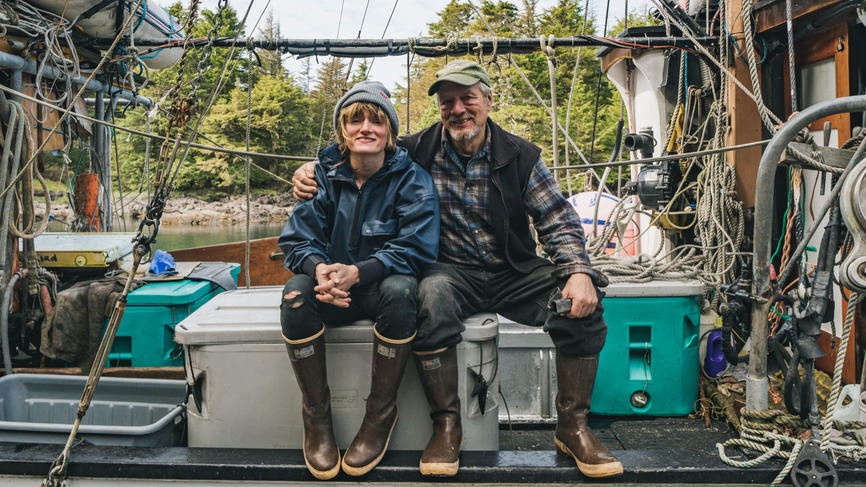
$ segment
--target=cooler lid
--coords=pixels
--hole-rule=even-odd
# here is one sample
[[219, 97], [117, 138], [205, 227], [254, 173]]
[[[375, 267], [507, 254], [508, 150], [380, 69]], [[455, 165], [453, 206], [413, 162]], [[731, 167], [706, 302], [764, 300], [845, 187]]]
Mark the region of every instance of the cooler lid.
[[[283, 286], [263, 286], [223, 292], [206, 303], [177, 325], [175, 329], [175, 342], [187, 345], [261, 343], [282, 342], [280, 319], [280, 307]], [[337, 343], [347, 343], [368, 342], [372, 340], [372, 321], [362, 319], [358, 324], [327, 328], [325, 335], [326, 342]], [[483, 341], [495, 337], [498, 331], [498, 319], [494, 313], [481, 313], [468, 318], [465, 324], [464, 341]]]
[[175, 326], [175, 342], [187, 345], [281, 342], [280, 309], [282, 286], [266, 286], [224, 292], [214, 297]]
[[[179, 276], [168, 276], [159, 280], [151, 280], [145, 279], [148, 283], [129, 293], [128, 298], [128, 305], [172, 306], [190, 304], [203, 297], [215, 289], [221, 292], [222, 288], [208, 280], [194, 279], [188, 279], [182, 278], [196, 270], [196, 265], [210, 263], [190, 263], [188, 268], [184, 269], [185, 261], [178, 264]], [[236, 263], [220, 263], [225, 269], [229, 271], [232, 279], [237, 282], [240, 265]]]
[[155, 306], [153, 305], [171, 306], [189, 304], [204, 296], [210, 292], [213, 285], [206, 281], [193, 281], [184, 279], [175, 281], [152, 282], [142, 286], [129, 293], [127, 298], [129, 306], [146, 305]]
[[690, 296], [701, 296], [704, 292], [704, 286], [699, 280], [657, 280], [653, 281], [636, 283], [613, 283], [601, 290], [606, 291], [606, 297], [667, 297]]

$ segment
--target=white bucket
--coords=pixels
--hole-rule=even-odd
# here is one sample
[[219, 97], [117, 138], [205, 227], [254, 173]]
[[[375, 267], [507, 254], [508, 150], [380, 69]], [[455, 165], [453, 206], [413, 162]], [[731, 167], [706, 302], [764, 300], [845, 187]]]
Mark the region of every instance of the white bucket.
[[866, 421], [866, 391], [861, 392], [859, 384], [850, 384], [844, 386], [840, 392], [833, 415], [833, 420], [844, 421]]
[[[170, 15], [153, 0], [144, 0], [137, 10], [131, 24], [134, 30], [134, 37], [164, 39], [168, 42], [184, 40], [184, 36], [179, 21]], [[104, 8], [87, 19], [79, 20], [78, 25], [85, 34], [95, 37], [112, 38], [116, 35], [115, 26], [116, 5]], [[68, 0], [68, 6], [66, 0], [28, 0], [31, 4], [60, 15], [66, 9], [64, 15], [66, 19], [74, 19], [99, 2], [92, 0]], [[182, 46], [162, 49], [139, 57], [149, 68], [160, 69], [171, 66], [179, 60], [182, 53]], [[124, 20], [129, 13], [125, 11]], [[142, 50], [150, 48], [139, 48]]]

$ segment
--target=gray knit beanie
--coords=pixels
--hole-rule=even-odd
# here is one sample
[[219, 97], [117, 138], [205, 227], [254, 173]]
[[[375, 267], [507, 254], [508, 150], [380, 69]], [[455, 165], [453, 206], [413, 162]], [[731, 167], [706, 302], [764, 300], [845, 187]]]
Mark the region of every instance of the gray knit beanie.
[[334, 127], [338, 127], [339, 114], [342, 109], [347, 106], [357, 102], [367, 102], [381, 107], [388, 117], [392, 128], [395, 134], [399, 134], [399, 119], [395, 108], [390, 99], [390, 93], [381, 82], [368, 80], [360, 82], [350, 89], [337, 103], [334, 110]]

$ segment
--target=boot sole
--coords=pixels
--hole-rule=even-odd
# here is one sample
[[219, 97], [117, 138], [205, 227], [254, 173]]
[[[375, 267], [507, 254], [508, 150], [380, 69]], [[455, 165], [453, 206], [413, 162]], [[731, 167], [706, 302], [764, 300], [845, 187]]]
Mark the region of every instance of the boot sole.
[[355, 477], [364, 475], [378, 465], [386, 452], [390, 441], [390, 438], [396, 425], [399, 413], [397, 413], [390, 429], [382, 452], [368, 464], [360, 467], [354, 467], [347, 464], [345, 455], [343, 456], [342, 467], [343, 472], [351, 476], [355, 476]]
[[592, 478], [602, 478], [620, 475], [623, 473], [623, 465], [618, 461], [601, 464], [588, 464], [580, 461], [577, 456], [571, 449], [556, 437], [554, 437], [554, 442], [557, 447], [559, 452], [573, 459], [576, 463], [578, 468], [583, 475]]
[[459, 455], [462, 450], [463, 440], [461, 437], [461, 442], [457, 452], [458, 457], [455, 462], [445, 463], [440, 462], [438, 463], [429, 463], [419, 462], [419, 469], [421, 474], [425, 476], [448, 477], [454, 476], [458, 473], [459, 467]]
[[336, 465], [332, 468], [328, 470], [318, 470], [313, 467], [308, 460], [306, 453], [305, 448], [303, 448], [303, 453], [306, 466], [308, 470], [316, 479], [323, 480], [328, 480], [333, 478], [337, 476], [340, 471], [341, 461], [341, 456], [338, 448], [337, 452], [338, 456]]

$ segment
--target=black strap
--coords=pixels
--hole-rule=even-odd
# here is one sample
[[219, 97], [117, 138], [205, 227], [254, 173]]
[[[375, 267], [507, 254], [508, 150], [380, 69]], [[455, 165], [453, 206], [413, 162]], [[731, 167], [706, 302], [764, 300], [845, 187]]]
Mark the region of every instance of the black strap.
[[79, 16], [77, 20], [79, 21], [88, 19], [103, 9], [110, 4], [116, 2], [116, 0], [103, 0], [84, 12]]

